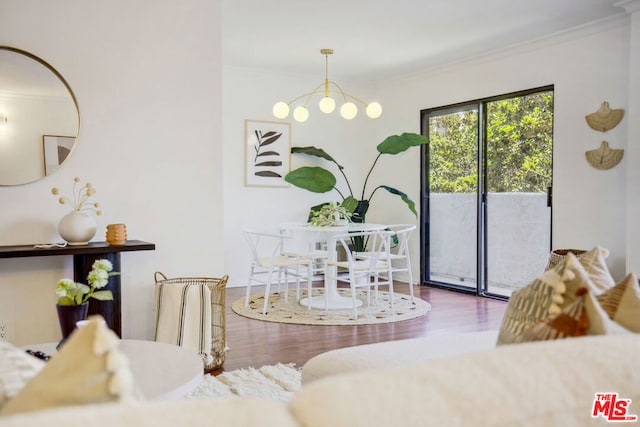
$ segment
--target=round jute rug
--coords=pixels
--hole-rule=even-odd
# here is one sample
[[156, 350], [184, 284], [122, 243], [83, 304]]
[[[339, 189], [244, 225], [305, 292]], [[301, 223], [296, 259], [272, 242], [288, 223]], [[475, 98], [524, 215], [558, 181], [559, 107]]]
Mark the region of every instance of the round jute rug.
[[[232, 310], [239, 315], [258, 320], [285, 323], [312, 325], [354, 325], [387, 323], [407, 320], [425, 315], [431, 308], [430, 304], [418, 297], [412, 302], [409, 295], [394, 292], [394, 304], [395, 312], [391, 314], [390, 299], [390, 293], [385, 291], [379, 291], [377, 304], [374, 300], [374, 292], [371, 293], [371, 306], [366, 305], [366, 290], [357, 290], [357, 297], [365, 303], [358, 308], [358, 319], [352, 319], [352, 309], [331, 309], [327, 311], [323, 309], [309, 309], [296, 301], [295, 290], [289, 290], [288, 302], [284, 302], [284, 294], [276, 292], [270, 294], [266, 316], [261, 313], [264, 302], [264, 293], [258, 293], [250, 295], [248, 308], [244, 306], [244, 297], [233, 302], [231, 306]], [[350, 297], [350, 289], [339, 289], [338, 291], [341, 295]], [[321, 295], [321, 289], [313, 289], [313, 296]], [[305, 291], [302, 296], [306, 296]]]

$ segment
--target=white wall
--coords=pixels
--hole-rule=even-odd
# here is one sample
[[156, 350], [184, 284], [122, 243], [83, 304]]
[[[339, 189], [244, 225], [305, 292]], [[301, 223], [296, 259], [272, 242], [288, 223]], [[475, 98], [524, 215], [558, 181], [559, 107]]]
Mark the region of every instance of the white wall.
[[[67, 212], [49, 192], [55, 186], [70, 192], [74, 175], [90, 181], [97, 190], [95, 199], [101, 203], [104, 213], [98, 220], [97, 240], [104, 240], [105, 226], [110, 223], [126, 223], [129, 237], [156, 243], [156, 251], [122, 253], [123, 333], [125, 337], [150, 338], [152, 328], [151, 303], [154, 271], [161, 270], [170, 276], [199, 275], [217, 276], [224, 273], [222, 156], [220, 20], [219, 2], [208, 0], [181, 2], [151, 0], [95, 2], [72, 0], [45, 2], [34, 0], [3, 0], [0, 6], [0, 43], [29, 51], [47, 61], [63, 75], [75, 92], [81, 111], [81, 125], [77, 148], [61, 170], [33, 184], [0, 188], [0, 245], [61, 241], [56, 232], [57, 221]], [[0, 260], [0, 320], [9, 321], [17, 344], [59, 339], [58, 323], [56, 318], [54, 286], [59, 278], [73, 276], [70, 256]]]
[[[609, 265], [615, 278], [621, 279], [625, 272], [625, 211], [627, 158], [616, 167], [606, 171], [593, 169], [585, 160], [585, 151], [598, 147], [603, 139], [608, 140], [612, 148], [627, 148], [626, 117], [619, 126], [603, 135], [588, 127], [584, 116], [598, 109], [602, 101], [608, 101], [613, 108], [627, 109], [628, 89], [629, 22], [627, 17], [588, 28], [581, 31], [522, 46], [516, 51], [505, 51], [445, 68], [397, 79], [380, 85], [380, 98], [387, 111], [383, 123], [383, 133], [407, 130], [419, 132], [419, 110], [552, 84], [555, 85], [553, 248], [590, 248], [598, 244], [610, 250]], [[405, 169], [400, 177], [395, 171], [388, 173], [389, 179], [403, 179], [402, 188], [412, 188], [412, 194], [419, 193], [419, 152], [413, 151], [415, 169]], [[419, 254], [417, 238], [412, 251], [416, 260]], [[391, 209], [382, 218], [391, 218], [393, 213]]]
[[629, 98], [629, 106], [626, 112], [627, 119], [625, 124], [627, 128], [629, 144], [625, 153], [627, 164], [635, 166], [627, 168], [627, 186], [626, 190], [627, 202], [627, 267], [628, 271], [636, 273], [640, 272], [640, 221], [640, 193], [637, 188], [640, 183], [640, 170], [637, 166], [640, 162], [640, 122], [637, 118], [640, 114], [640, 0], [636, 0], [626, 5], [628, 11], [633, 12], [631, 20], [630, 42], [628, 47], [629, 59], [629, 84], [628, 88]]

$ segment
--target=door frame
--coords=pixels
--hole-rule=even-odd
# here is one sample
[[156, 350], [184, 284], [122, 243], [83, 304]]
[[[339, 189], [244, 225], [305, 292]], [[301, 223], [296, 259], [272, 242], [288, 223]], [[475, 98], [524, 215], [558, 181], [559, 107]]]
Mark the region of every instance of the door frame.
[[[429, 274], [426, 260], [430, 257], [429, 234], [429, 227], [425, 225], [430, 223], [429, 212], [429, 194], [426, 190], [429, 185], [429, 144], [420, 147], [421, 160], [420, 167], [420, 227], [419, 231], [420, 243], [420, 284], [507, 301], [507, 296], [493, 294], [487, 291], [487, 247], [486, 230], [487, 224], [486, 205], [487, 183], [485, 178], [486, 172], [486, 120], [486, 103], [548, 91], [554, 92], [553, 105], [555, 115], [555, 97], [554, 84], [529, 89], [432, 108], [424, 109], [420, 111], [420, 123], [421, 135], [428, 135], [429, 128], [428, 123], [430, 113], [436, 111], [448, 114], [468, 109], [472, 106], [477, 106], [478, 122], [478, 167], [476, 232], [476, 284], [475, 289], [465, 286], [428, 280]], [[550, 186], [547, 194], [548, 205], [550, 209], [550, 222], [549, 251], [553, 246], [553, 206], [552, 202], [553, 176], [553, 146], [551, 156], [551, 166], [552, 174]], [[551, 132], [554, 133], [553, 126], [555, 120], [553, 120]]]

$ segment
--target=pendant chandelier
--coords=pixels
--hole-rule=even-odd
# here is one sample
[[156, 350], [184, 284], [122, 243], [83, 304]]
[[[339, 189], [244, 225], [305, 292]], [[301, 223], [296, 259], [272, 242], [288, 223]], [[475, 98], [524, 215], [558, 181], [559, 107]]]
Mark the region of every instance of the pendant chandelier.
[[360, 99], [343, 91], [341, 87], [333, 81], [329, 80], [328, 73], [328, 56], [333, 54], [333, 49], [321, 49], [319, 52], [325, 56], [325, 80], [312, 91], [299, 96], [288, 102], [277, 102], [273, 107], [273, 113], [276, 118], [283, 119], [288, 116], [292, 105], [297, 102], [303, 100], [303, 104], [295, 107], [293, 111], [293, 118], [299, 122], [305, 122], [309, 116], [309, 112], [307, 106], [314, 95], [323, 95], [318, 105], [321, 112], [328, 114], [332, 113], [336, 107], [336, 102], [330, 95], [338, 96], [336, 97], [344, 102], [340, 108], [340, 115], [346, 120], [350, 120], [356, 117], [358, 110], [356, 103], [361, 104], [366, 107], [366, 112], [367, 116], [373, 119], [380, 117], [382, 113], [382, 106], [377, 102], [366, 103]]

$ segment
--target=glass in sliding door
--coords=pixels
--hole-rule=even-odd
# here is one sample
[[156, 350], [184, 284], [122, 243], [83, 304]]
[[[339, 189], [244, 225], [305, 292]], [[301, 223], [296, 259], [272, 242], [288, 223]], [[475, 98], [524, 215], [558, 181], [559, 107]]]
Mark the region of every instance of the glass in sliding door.
[[478, 109], [474, 107], [468, 108], [459, 108], [429, 117], [428, 122], [429, 129], [428, 162], [427, 168], [430, 172], [428, 179], [428, 208], [429, 224], [437, 224], [428, 228], [428, 280], [466, 289], [477, 289], [477, 244], [478, 226], [477, 222], [478, 162]]
[[485, 252], [487, 281], [484, 291], [491, 294], [508, 296], [515, 290], [528, 283], [544, 270], [550, 250], [551, 210], [548, 192], [551, 186], [552, 160], [553, 91], [544, 91], [531, 94], [486, 102], [486, 153], [485, 157], [486, 199], [486, 237]]

